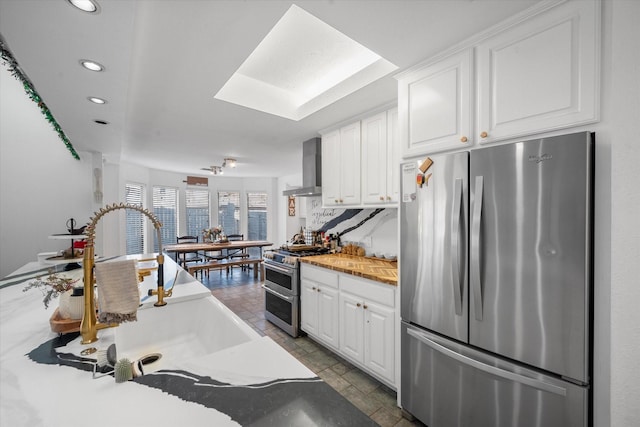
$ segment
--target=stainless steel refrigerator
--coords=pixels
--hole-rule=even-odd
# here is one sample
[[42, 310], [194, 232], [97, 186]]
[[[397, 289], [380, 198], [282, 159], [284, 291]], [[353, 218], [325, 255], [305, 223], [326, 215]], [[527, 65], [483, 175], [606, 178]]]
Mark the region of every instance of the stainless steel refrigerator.
[[592, 214], [593, 134], [585, 132], [418, 159], [402, 164], [402, 199], [400, 207], [401, 246], [400, 257], [402, 335], [401, 340], [401, 407], [431, 427], [472, 426], [512, 427], [588, 426], [590, 422], [592, 291]]

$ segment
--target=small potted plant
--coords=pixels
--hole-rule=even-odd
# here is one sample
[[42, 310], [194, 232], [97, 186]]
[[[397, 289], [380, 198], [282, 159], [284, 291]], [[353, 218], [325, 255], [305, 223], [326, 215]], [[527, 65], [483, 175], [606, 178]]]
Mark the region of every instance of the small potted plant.
[[[76, 279], [58, 275], [54, 273], [50, 273], [47, 277], [43, 276], [37, 278], [27, 284], [23, 291], [24, 292], [34, 288], [39, 288], [44, 296], [43, 301], [45, 308], [48, 308], [51, 301], [61, 295], [64, 295], [70, 298], [74, 290], [74, 286], [80, 279]], [[60, 313], [64, 317], [70, 317], [69, 311], [69, 307], [63, 307], [63, 299], [61, 296], [60, 309], [65, 313]], [[68, 298], [65, 298], [67, 305], [69, 304]]]
[[217, 227], [208, 228], [203, 230], [203, 240], [206, 242], [215, 242], [219, 237], [222, 233], [222, 228], [219, 224]]

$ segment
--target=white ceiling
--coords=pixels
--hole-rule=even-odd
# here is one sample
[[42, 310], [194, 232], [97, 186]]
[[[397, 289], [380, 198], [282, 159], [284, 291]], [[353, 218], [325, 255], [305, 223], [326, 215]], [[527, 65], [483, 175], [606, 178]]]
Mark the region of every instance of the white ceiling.
[[[202, 175], [200, 168], [220, 164], [226, 156], [238, 159], [238, 168], [227, 170], [225, 176], [252, 177], [274, 177], [301, 172], [301, 142], [317, 135], [320, 130], [395, 100], [397, 95], [396, 81], [391, 74], [299, 121], [294, 121], [218, 100], [214, 96], [288, 9], [295, 4], [396, 65], [401, 71], [536, 3], [532, 0], [316, 0], [290, 1], [268, 0], [97, 0], [101, 9], [99, 14], [86, 14], [72, 7], [65, 0], [0, 0], [0, 33], [23, 69], [77, 150], [102, 152], [108, 161], [122, 161], [147, 167], [193, 175]], [[79, 64], [79, 59], [90, 59], [105, 65], [106, 71], [99, 73], [86, 71]], [[109, 103], [97, 106], [87, 101], [88, 96], [103, 97]], [[95, 119], [108, 121], [108, 126], [94, 123]]]

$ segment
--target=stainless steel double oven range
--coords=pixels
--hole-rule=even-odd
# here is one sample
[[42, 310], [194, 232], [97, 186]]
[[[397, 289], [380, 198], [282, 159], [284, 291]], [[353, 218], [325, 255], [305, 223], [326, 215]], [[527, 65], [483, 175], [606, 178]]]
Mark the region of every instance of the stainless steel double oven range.
[[265, 290], [265, 318], [286, 332], [293, 337], [299, 336], [300, 332], [300, 266], [299, 257], [319, 255], [329, 252], [327, 248], [303, 245], [292, 245], [264, 253], [265, 280], [262, 286]]

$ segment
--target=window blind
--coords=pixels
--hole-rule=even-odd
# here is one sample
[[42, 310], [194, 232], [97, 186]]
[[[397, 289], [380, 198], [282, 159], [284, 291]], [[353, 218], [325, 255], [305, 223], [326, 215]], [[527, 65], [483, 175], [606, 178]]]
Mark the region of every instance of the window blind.
[[219, 192], [218, 195], [219, 223], [222, 227], [223, 230], [226, 235], [235, 234], [240, 234], [240, 192]]
[[[126, 215], [126, 254], [139, 254], [144, 253], [144, 218], [142, 213], [129, 209], [125, 209]], [[125, 187], [125, 201], [126, 203], [143, 207], [144, 190], [144, 186], [140, 184], [127, 183]]]
[[[153, 214], [162, 222], [161, 232], [162, 246], [176, 243], [178, 218], [178, 205], [177, 198], [178, 192], [177, 188], [169, 187], [153, 186]], [[157, 238], [154, 238], [154, 251], [157, 252], [159, 250]]]
[[[267, 240], [267, 193], [247, 193], [248, 221], [248, 240]], [[259, 248], [249, 248], [249, 253], [253, 256], [259, 256], [260, 250]]]
[[194, 189], [186, 188], [186, 217], [187, 235], [194, 236], [202, 236], [203, 231], [205, 228], [209, 228], [209, 189]]

